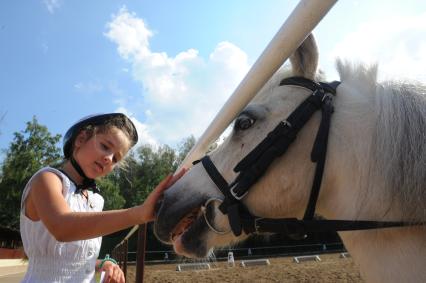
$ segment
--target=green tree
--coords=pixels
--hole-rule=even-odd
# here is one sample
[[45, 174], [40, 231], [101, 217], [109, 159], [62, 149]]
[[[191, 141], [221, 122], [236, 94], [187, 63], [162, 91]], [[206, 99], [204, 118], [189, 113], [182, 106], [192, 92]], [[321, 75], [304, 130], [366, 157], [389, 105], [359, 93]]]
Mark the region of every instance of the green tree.
[[112, 174], [109, 175], [98, 180], [97, 183], [101, 191], [101, 195], [103, 196], [104, 200], [104, 210], [110, 210], [123, 208], [126, 201], [120, 193], [119, 183], [117, 182], [117, 178]]
[[157, 148], [147, 144], [141, 146], [127, 155], [125, 162], [126, 165], [114, 171], [113, 178], [120, 188], [120, 192], [126, 202], [124, 206], [129, 207], [142, 203], [153, 189], [166, 175], [175, 171], [186, 155], [195, 143], [195, 138], [192, 136], [184, 140], [176, 150], [167, 145], [164, 145]]
[[136, 194], [137, 190], [136, 187], [139, 182], [140, 178], [139, 174], [140, 166], [135, 157], [135, 156], [132, 150], [126, 158], [124, 162], [124, 165], [117, 168], [112, 172], [111, 177], [117, 185], [124, 200], [124, 207], [126, 208], [134, 206], [140, 204], [136, 198]]
[[0, 202], [0, 225], [18, 230], [19, 228], [19, 216], [21, 195], [25, 185], [33, 174], [38, 170], [44, 166], [56, 164], [61, 160], [61, 150], [57, 146], [62, 135], [52, 135], [45, 126], [38, 123], [36, 117], [33, 117], [32, 121], [28, 122], [25, 130], [21, 132], [15, 132], [13, 141], [5, 152], [5, 158], [1, 167], [2, 175], [0, 183], [0, 192], [3, 194]]
[[182, 141], [178, 148], [178, 156], [177, 161], [176, 161], [178, 166], [181, 164], [186, 156], [193, 147], [195, 144], [196, 140], [194, 136], [192, 134], [191, 136], [187, 138]]
[[138, 154], [140, 165], [138, 169], [139, 179], [137, 185], [136, 199], [137, 199], [139, 203], [143, 201], [158, 183], [169, 174], [174, 172], [177, 168], [177, 162], [176, 164], [177, 156], [175, 151], [167, 145], [163, 145], [156, 149], [149, 145], [143, 145], [138, 150]]

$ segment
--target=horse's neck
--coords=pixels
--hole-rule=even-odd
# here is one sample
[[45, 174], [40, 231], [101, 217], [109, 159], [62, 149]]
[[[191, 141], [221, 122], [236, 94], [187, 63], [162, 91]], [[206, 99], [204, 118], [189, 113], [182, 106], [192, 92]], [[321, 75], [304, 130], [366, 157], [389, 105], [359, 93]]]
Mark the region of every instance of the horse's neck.
[[[418, 226], [414, 227], [406, 227], [344, 232], [339, 233], [347, 250], [352, 256], [355, 262], [359, 267], [362, 277], [368, 282], [426, 282], [426, 226]], [[347, 182], [336, 182], [334, 197], [320, 197], [323, 203], [319, 207], [318, 212], [328, 219], [357, 220], [399, 221], [398, 211], [391, 211], [386, 214], [389, 201], [381, 199], [379, 194], [372, 192], [365, 194], [357, 194], [362, 182], [346, 174]], [[353, 171], [353, 176], [356, 176], [357, 172]]]
[[[375, 126], [376, 111], [371, 108], [374, 103], [367, 97], [357, 96], [355, 101], [349, 101], [350, 97], [345, 97], [343, 92], [340, 100], [336, 99], [336, 111], [333, 119], [331, 131], [323, 182], [317, 206], [318, 213], [329, 219], [395, 221], [401, 220], [401, 210], [388, 194], [387, 195], [380, 179], [371, 178], [368, 166], [372, 141], [372, 132]], [[360, 268], [361, 273], [368, 282], [426, 282], [426, 227], [421, 227], [378, 229], [367, 231], [341, 232], [341, 237], [346, 247]]]
[[340, 235], [348, 251], [359, 266], [362, 277], [368, 282], [426, 282], [426, 228], [422, 227], [411, 227], [409, 228], [394, 228], [378, 230], [349, 232], [341, 232]]

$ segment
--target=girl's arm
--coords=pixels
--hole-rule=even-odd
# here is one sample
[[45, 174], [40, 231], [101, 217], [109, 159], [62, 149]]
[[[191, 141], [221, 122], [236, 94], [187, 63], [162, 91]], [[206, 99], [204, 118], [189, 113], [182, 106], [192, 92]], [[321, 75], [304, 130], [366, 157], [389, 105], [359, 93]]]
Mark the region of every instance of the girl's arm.
[[79, 240], [94, 238], [121, 230], [134, 225], [148, 222], [154, 220], [154, 210], [155, 204], [164, 190], [170, 186], [186, 172], [181, 170], [174, 178], [170, 175], [161, 182], [148, 197], [145, 202], [141, 205], [126, 209], [115, 210], [100, 212], [72, 212], [65, 200], [62, 194], [62, 184], [60, 179], [56, 174], [49, 172], [44, 172], [34, 178], [31, 185], [32, 187], [26, 200], [27, 215], [34, 220], [41, 220], [45, 225], [51, 234], [59, 241], [65, 242]]

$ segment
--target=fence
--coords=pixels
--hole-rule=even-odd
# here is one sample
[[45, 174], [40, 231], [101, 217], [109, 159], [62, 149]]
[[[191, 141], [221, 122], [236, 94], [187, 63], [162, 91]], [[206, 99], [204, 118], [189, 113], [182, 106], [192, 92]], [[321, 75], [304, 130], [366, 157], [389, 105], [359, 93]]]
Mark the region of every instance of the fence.
[[[233, 252], [234, 257], [241, 259], [264, 257], [280, 257], [318, 253], [330, 253], [345, 252], [346, 250], [341, 242], [337, 242], [335, 243], [314, 244], [298, 245], [268, 246], [262, 247], [231, 248], [216, 250], [214, 259], [220, 261], [227, 260], [228, 252]], [[178, 255], [172, 250], [163, 250], [159, 251], [145, 251], [145, 264], [168, 263], [191, 261], [191, 260]], [[137, 252], [131, 251], [127, 253], [128, 263], [132, 264], [136, 263]]]
[[[143, 283], [144, 264], [169, 263], [175, 263], [194, 262], [194, 260], [185, 258], [176, 254], [173, 250], [151, 251], [146, 251], [146, 225], [140, 225], [138, 232], [138, 237], [137, 252], [128, 252], [128, 243], [129, 237], [133, 234], [132, 230], [111, 252], [113, 258], [117, 260], [126, 277], [127, 275], [127, 266], [136, 264], [136, 283]], [[218, 261], [227, 260], [229, 251], [233, 253], [234, 257], [242, 260], [269, 257], [279, 257], [311, 254], [345, 252], [346, 250], [341, 242], [336, 242], [332, 243], [313, 244], [293, 245], [271, 246], [236, 248], [231, 248], [216, 250], [213, 259]]]
[[145, 260], [146, 236], [147, 228], [146, 224], [140, 225], [134, 227], [122, 241], [115, 247], [113, 249], [111, 253], [113, 258], [117, 260], [117, 262], [122, 270], [127, 281], [127, 277], [128, 255], [129, 255], [128, 248], [128, 240], [137, 229], [138, 231], [138, 237], [137, 252], [134, 252], [135, 256], [132, 262], [137, 264], [136, 273], [136, 283], [143, 283], [144, 270]]
[[116, 260], [122, 270], [123, 270], [125, 278], [126, 278], [127, 274], [128, 254], [128, 239], [124, 239], [123, 242], [122, 242], [113, 249], [111, 253], [113, 259], [114, 258]]

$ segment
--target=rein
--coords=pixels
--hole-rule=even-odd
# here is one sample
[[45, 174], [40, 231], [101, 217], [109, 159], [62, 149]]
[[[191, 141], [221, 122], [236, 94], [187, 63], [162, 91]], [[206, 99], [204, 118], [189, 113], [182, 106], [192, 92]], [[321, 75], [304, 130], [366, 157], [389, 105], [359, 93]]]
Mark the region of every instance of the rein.
[[[239, 174], [233, 182], [228, 184], [211, 160], [208, 155], [194, 162], [194, 165], [200, 162], [210, 177], [225, 197], [219, 206], [219, 210], [228, 216], [231, 229], [235, 236], [239, 236], [243, 231], [247, 234], [262, 232], [284, 233], [295, 239], [301, 239], [306, 238], [308, 232], [343, 231], [360, 230], [418, 225], [414, 223], [395, 221], [334, 220], [314, 219], [315, 209], [321, 186], [326, 156], [331, 116], [334, 110], [333, 105], [333, 97], [340, 82], [323, 83], [314, 81], [301, 77], [290, 77], [281, 81], [280, 86], [287, 85], [300, 86], [311, 90], [312, 94], [299, 105], [286, 119], [282, 121], [247, 155], [235, 166], [234, 171]], [[303, 219], [291, 218], [274, 219], [258, 217], [251, 214], [241, 200], [247, 195], [251, 186], [257, 182], [276, 158], [284, 154], [295, 139], [298, 133], [318, 109], [322, 112], [321, 120], [311, 153], [311, 161], [316, 163], [315, 173], [308, 203]], [[205, 219], [207, 224], [215, 233], [222, 234], [227, 233], [213, 228], [206, 216]], [[208, 199], [206, 206], [210, 203]]]

